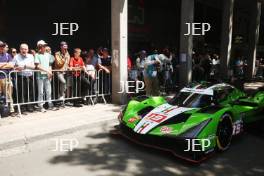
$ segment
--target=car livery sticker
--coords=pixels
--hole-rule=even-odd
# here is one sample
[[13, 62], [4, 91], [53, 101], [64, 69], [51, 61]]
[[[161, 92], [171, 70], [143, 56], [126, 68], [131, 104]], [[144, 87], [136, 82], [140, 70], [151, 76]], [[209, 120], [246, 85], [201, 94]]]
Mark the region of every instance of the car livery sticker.
[[134, 131], [141, 134], [145, 134], [157, 126], [161, 123], [177, 115], [182, 113], [194, 109], [192, 108], [187, 108], [183, 107], [173, 106], [169, 104], [165, 104], [158, 106], [158, 107], [151, 111], [138, 123], [134, 129]]
[[238, 120], [233, 123], [233, 135], [237, 135], [243, 132], [243, 123], [242, 119]]
[[134, 117], [130, 118], [128, 121], [129, 123], [133, 123], [140, 118]]
[[163, 134], [168, 134], [172, 132], [172, 128], [167, 126], [163, 126], [162, 128], [161, 126], [160, 132]]

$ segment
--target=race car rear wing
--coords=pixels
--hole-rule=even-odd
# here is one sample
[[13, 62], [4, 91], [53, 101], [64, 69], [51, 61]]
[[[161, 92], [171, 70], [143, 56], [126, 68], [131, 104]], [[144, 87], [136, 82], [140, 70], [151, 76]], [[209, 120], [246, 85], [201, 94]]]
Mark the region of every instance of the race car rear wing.
[[213, 89], [204, 89], [190, 88], [184, 88], [179, 92], [184, 92], [193, 93], [200, 94], [209, 95], [213, 96], [214, 94], [214, 93]]

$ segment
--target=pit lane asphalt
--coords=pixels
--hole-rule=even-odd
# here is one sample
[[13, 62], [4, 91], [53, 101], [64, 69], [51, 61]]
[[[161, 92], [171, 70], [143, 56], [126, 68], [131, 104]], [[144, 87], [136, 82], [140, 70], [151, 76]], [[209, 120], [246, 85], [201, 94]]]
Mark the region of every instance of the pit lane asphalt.
[[[35, 142], [19, 148], [11, 150], [1, 154], [0, 159], [0, 175], [7, 176], [70, 176], [74, 175], [79, 176], [144, 176], [148, 175], [157, 176], [168, 176], [172, 175], [193, 176], [264, 176], [264, 135], [257, 133], [246, 133], [242, 136], [233, 140], [231, 148], [227, 152], [216, 154], [211, 158], [199, 165], [192, 165], [172, 156], [168, 153], [147, 148], [136, 145], [120, 137], [110, 135], [109, 132], [117, 122], [113, 121], [111, 122], [103, 122], [95, 126], [88, 129], [65, 135]], [[55, 147], [55, 139], [78, 139], [79, 145], [72, 151], [67, 152], [53, 151]]]

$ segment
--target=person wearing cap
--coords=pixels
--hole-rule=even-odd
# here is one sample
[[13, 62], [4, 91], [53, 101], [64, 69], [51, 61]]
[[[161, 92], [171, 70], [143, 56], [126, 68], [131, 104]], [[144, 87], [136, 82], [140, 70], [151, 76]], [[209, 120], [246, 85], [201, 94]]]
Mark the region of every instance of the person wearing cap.
[[11, 55], [6, 52], [6, 44], [1, 41], [0, 42], [0, 71], [4, 72], [2, 73], [0, 73], [0, 93], [4, 95], [6, 98], [7, 102], [9, 102], [9, 107], [10, 113], [14, 113], [13, 100], [12, 96], [13, 92], [13, 85], [11, 80], [9, 80], [8, 76], [10, 71], [13, 70], [14, 66], [12, 62], [12, 58]]
[[[44, 93], [45, 91], [46, 99], [48, 102], [48, 108], [51, 110], [55, 109], [51, 100], [51, 82], [49, 77], [48, 76], [47, 72], [43, 72], [43, 71], [37, 73], [37, 77], [38, 93], [38, 104], [41, 112], [45, 112], [45, 110], [43, 106], [45, 104], [43, 103], [44, 97]], [[43, 69], [51, 71], [51, 65], [53, 64], [54, 60], [54, 59], [51, 54], [47, 53], [46, 50], [47, 43], [45, 41], [41, 40], [37, 42], [37, 47], [38, 51], [35, 55], [35, 65], [38, 65], [42, 67]]]
[[70, 58], [70, 55], [68, 51], [68, 46], [66, 42], [62, 41], [60, 44], [60, 51], [56, 52], [55, 55], [55, 62], [54, 69], [57, 70], [58, 70], [57, 75], [59, 82], [60, 87], [59, 94], [59, 98], [60, 100], [64, 100], [65, 96], [65, 92], [66, 90], [68, 91], [67, 92], [68, 98], [70, 94], [69, 89], [67, 90], [67, 86], [69, 88], [70, 88], [71, 84], [71, 81], [70, 76], [67, 76], [67, 84], [66, 86], [65, 71], [67, 71], [68, 70]]

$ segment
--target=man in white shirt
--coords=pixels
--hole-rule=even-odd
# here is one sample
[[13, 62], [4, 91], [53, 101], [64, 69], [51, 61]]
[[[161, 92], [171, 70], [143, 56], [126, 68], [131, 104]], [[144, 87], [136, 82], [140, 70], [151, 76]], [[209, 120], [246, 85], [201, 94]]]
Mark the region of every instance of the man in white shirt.
[[[34, 69], [34, 59], [33, 55], [29, 54], [28, 51], [28, 45], [24, 43], [20, 45], [20, 53], [15, 56], [13, 60], [13, 63], [15, 67], [15, 69], [19, 71], [17, 74], [17, 99], [18, 103], [24, 103], [31, 102], [35, 100], [35, 97], [33, 97], [33, 91], [36, 89], [33, 89], [33, 73], [31, 70], [32, 66]], [[25, 111], [33, 112], [33, 106], [29, 105], [28, 104], [25, 108], [22, 104], [21, 109], [21, 111], [25, 116], [26, 112]]]
[[172, 83], [171, 77], [172, 71], [173, 73], [172, 60], [172, 55], [168, 48], [164, 48], [166, 49], [163, 49], [162, 54], [160, 54], [159, 53], [158, 58], [160, 61], [160, 66], [158, 76], [159, 80], [159, 84], [164, 86], [166, 91]]

